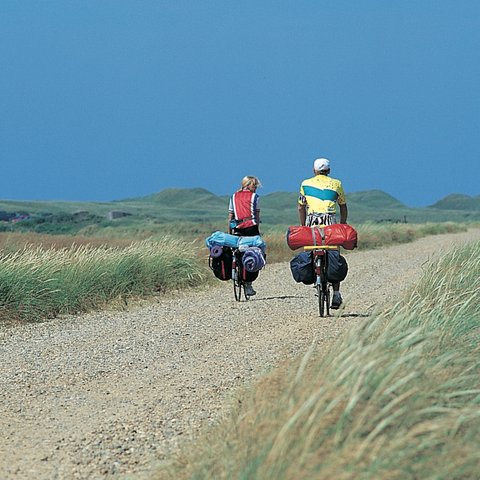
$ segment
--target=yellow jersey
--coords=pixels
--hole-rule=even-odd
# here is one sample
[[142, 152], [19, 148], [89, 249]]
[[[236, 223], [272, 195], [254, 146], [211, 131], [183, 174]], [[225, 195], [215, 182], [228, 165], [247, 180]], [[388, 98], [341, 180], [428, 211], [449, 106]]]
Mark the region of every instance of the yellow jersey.
[[306, 205], [309, 213], [336, 213], [336, 204], [342, 205], [346, 203], [345, 195], [341, 181], [322, 174], [320, 174], [305, 180], [301, 183], [300, 192], [298, 203], [301, 205]]

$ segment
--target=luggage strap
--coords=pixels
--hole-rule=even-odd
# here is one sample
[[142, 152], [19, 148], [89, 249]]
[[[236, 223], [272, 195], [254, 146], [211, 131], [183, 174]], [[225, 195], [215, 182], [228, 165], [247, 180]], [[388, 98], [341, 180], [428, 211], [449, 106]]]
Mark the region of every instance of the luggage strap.
[[311, 227], [312, 229], [312, 233], [313, 245], [316, 246], [317, 246], [315, 231], [318, 230], [319, 234], [320, 234], [321, 242], [319, 246], [321, 246], [325, 244], [325, 234], [324, 229], [317, 226]]

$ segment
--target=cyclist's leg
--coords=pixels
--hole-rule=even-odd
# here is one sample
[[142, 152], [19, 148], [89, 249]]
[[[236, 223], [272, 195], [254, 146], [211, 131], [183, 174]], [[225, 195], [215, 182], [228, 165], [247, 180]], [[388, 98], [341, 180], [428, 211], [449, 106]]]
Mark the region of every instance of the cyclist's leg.
[[245, 282], [245, 289], [246, 295], [251, 296], [256, 295], [256, 291], [253, 289], [252, 282]]
[[335, 283], [333, 284], [332, 285], [333, 289], [333, 293], [331, 307], [333, 309], [337, 309], [342, 305], [343, 301], [340, 291], [340, 283]]

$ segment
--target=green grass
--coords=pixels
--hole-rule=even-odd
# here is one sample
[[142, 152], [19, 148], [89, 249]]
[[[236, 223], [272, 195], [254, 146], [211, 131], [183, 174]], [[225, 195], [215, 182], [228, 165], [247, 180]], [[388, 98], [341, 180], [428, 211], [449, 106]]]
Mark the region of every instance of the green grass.
[[154, 295], [167, 290], [186, 287], [203, 282], [206, 277], [206, 268], [197, 259], [197, 247], [171, 239], [165, 238], [157, 242], [150, 241], [136, 242], [124, 247], [74, 245], [68, 248], [44, 248], [40, 246], [28, 246], [16, 251], [4, 251], [0, 256], [0, 321], [36, 321], [62, 314], [81, 312], [100, 307], [117, 299], [126, 299], [137, 296]]
[[349, 479], [429, 479], [442, 480], [478, 478], [480, 462], [480, 359], [478, 352], [480, 321], [480, 243], [478, 242], [449, 254], [428, 269], [420, 282], [401, 303], [387, 311], [365, 320], [339, 339], [326, 351], [309, 350], [301, 359], [261, 379], [254, 389], [246, 392], [233, 405], [230, 417], [163, 468], [152, 478], [199, 479]]

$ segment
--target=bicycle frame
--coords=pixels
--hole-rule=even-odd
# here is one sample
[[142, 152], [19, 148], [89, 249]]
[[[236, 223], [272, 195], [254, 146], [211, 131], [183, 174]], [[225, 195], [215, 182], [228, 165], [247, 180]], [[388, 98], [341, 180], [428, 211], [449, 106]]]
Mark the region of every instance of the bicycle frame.
[[328, 257], [325, 252], [328, 250], [338, 250], [339, 246], [307, 246], [304, 250], [313, 252], [313, 257], [315, 273], [315, 281], [314, 285], [316, 290], [316, 294], [318, 298], [319, 306], [319, 315], [322, 317], [330, 315], [330, 302], [332, 287], [331, 283], [327, 279]]

